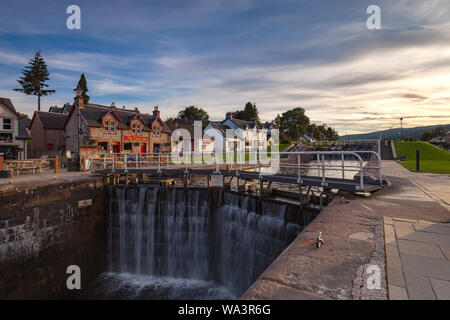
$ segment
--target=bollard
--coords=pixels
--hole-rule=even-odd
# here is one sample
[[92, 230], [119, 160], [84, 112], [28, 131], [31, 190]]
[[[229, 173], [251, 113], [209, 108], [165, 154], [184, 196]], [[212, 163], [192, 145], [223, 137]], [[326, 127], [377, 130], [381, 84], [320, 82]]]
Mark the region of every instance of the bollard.
[[420, 151], [418, 150], [416, 150], [416, 172], [419, 172], [420, 170]]
[[59, 163], [58, 160], [58, 156], [55, 156], [54, 163], [54, 174], [57, 174], [58, 172]]
[[3, 170], [4, 163], [4, 159], [3, 156], [0, 156], [0, 170]]

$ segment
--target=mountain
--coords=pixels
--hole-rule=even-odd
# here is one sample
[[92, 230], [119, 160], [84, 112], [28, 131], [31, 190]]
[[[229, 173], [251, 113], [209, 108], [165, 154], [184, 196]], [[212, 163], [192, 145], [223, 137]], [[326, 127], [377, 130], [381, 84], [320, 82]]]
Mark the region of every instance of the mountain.
[[[400, 139], [401, 135], [401, 128], [393, 128], [385, 130], [362, 134], [354, 134], [341, 136], [339, 139], [342, 140], [358, 140], [375, 139], [379, 139], [381, 134], [381, 139]], [[427, 131], [432, 130], [439, 125], [433, 125], [431, 126], [425, 126], [410, 128], [403, 128], [403, 139], [407, 138], [411, 136], [415, 138], [420, 138], [423, 132]], [[442, 125], [447, 129], [445, 130], [450, 130], [450, 124], [445, 124], [447, 125]]]

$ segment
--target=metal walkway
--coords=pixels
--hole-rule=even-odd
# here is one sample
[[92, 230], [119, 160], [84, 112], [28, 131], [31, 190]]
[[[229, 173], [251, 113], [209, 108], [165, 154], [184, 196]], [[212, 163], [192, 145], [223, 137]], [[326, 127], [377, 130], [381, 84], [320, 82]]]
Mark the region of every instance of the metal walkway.
[[[309, 152], [288, 152], [290, 156], [294, 155], [297, 159], [283, 161], [282, 156], [287, 153], [273, 153], [271, 159], [278, 169], [277, 173], [269, 174], [263, 171], [268, 167], [267, 160], [247, 160], [239, 164], [224, 164], [224, 154], [212, 156], [222, 160], [212, 164], [194, 163], [194, 155], [184, 156], [184, 163], [175, 164], [168, 154], [104, 154], [98, 159], [92, 159], [90, 166], [97, 165], [100, 169], [93, 169], [92, 172], [103, 175], [126, 176], [152, 176], [160, 179], [169, 177], [182, 176], [187, 177], [191, 175], [220, 175], [224, 177], [235, 177], [239, 180], [259, 180], [260, 184], [264, 182], [273, 182], [297, 185], [301, 187], [318, 187], [324, 189], [334, 189], [353, 192], [372, 192], [382, 188], [381, 160], [377, 152], [372, 151], [313, 151]], [[373, 161], [367, 162], [362, 160], [361, 153], [369, 154]], [[334, 176], [329, 176], [329, 172], [334, 172]], [[211, 154], [207, 154], [210, 160]], [[350, 176], [348, 172], [354, 172]]]
[[355, 180], [334, 178], [326, 178], [325, 183], [321, 177], [304, 175], [299, 179], [295, 176], [286, 174], [264, 175], [259, 175], [258, 172], [236, 170], [222, 171], [195, 169], [160, 169], [139, 168], [137, 169], [104, 169], [94, 170], [93, 173], [105, 175], [145, 175], [167, 177], [190, 175], [220, 175], [226, 177], [234, 177], [246, 180], [259, 180], [263, 182], [275, 182], [291, 184], [305, 186], [322, 187], [326, 189], [335, 189], [352, 192], [371, 192], [381, 189], [381, 184], [377, 181], [372, 181], [365, 179], [362, 189], [359, 178]]

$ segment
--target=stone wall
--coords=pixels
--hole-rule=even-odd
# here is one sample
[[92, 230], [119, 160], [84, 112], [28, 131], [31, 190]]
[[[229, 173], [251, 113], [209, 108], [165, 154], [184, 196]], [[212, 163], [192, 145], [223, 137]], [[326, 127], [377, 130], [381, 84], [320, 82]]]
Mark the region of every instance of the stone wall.
[[[64, 297], [70, 293], [66, 286], [66, 281], [69, 276], [66, 272], [68, 265], [78, 265], [81, 269], [82, 289], [105, 269], [105, 248], [106, 194], [101, 180], [89, 178], [72, 182], [62, 182], [37, 186], [23, 186], [15, 188], [0, 189], [0, 299], [39, 299]], [[90, 199], [93, 204], [79, 202]]]

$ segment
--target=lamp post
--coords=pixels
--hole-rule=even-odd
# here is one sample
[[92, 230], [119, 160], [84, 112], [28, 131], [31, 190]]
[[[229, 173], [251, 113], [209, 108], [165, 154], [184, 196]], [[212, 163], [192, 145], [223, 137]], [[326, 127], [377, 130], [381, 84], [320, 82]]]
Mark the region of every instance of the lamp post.
[[401, 133], [400, 131], [401, 136], [401, 140], [403, 140], [402, 127], [402, 123], [403, 119], [401, 116], [400, 120], [401, 126]]

